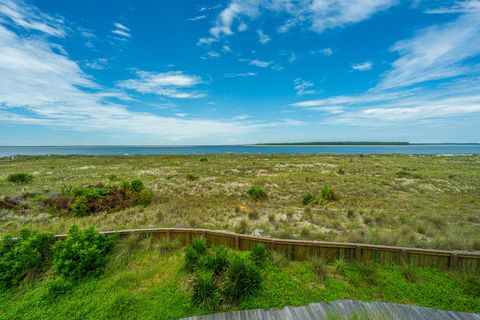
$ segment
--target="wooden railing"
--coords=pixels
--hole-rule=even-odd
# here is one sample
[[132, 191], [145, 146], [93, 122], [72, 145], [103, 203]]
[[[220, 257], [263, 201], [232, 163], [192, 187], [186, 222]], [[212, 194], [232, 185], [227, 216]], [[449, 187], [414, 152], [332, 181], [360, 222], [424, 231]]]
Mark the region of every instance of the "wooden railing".
[[[121, 237], [132, 235], [138, 235], [142, 237], [152, 237], [180, 241], [182, 245], [189, 245], [194, 239], [204, 238], [209, 245], [222, 245], [239, 250], [249, 250], [255, 243], [260, 243], [295, 260], [303, 260], [314, 257], [320, 257], [328, 261], [336, 259], [357, 260], [380, 262], [407, 263], [422, 266], [432, 266], [444, 269], [453, 269], [469, 271], [480, 271], [480, 252], [450, 251], [366, 244], [299, 240], [258, 237], [217, 230], [182, 228], [146, 228], [138, 229], [99, 231], [107, 235], [117, 235]], [[63, 239], [67, 236], [63, 234], [54, 236], [59, 240]]]

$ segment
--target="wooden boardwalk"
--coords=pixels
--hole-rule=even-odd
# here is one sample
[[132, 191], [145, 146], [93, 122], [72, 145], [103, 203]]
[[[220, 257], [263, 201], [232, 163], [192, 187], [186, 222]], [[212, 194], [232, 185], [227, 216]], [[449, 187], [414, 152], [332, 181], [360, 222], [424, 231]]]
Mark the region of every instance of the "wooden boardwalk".
[[184, 318], [184, 320], [305, 320], [348, 319], [358, 315], [360, 319], [370, 319], [381, 320], [385, 319], [402, 320], [480, 320], [480, 314], [476, 314], [445, 311], [422, 307], [400, 304], [377, 302], [367, 302], [351, 300], [338, 300], [333, 302], [324, 302], [314, 303], [301, 307], [285, 307], [281, 309], [273, 309], [265, 310], [261, 309], [247, 310]]

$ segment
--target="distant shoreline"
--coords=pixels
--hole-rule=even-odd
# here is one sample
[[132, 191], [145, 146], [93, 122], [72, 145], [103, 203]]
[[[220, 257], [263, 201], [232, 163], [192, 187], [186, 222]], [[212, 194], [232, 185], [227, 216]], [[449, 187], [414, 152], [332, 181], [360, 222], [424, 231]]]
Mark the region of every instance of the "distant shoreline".
[[362, 142], [364, 141], [357, 142], [351, 141], [353, 142], [304, 142], [282, 143], [264, 143], [254, 144], [254, 146], [414, 146], [419, 145], [417, 146], [428, 145], [480, 145], [480, 143], [421, 143], [399, 142]]

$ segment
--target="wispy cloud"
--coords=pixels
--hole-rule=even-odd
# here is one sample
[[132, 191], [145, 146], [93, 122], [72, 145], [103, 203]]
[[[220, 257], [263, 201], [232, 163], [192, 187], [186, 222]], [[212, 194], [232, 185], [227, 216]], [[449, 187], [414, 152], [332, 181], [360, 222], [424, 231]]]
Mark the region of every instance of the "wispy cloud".
[[315, 86], [313, 82], [304, 80], [300, 78], [298, 78], [293, 80], [294, 90], [296, 91], [297, 95], [303, 95], [314, 94], [317, 92], [311, 88]]
[[364, 0], [351, 1], [345, 0], [325, 0], [321, 1], [315, 0], [231, 0], [227, 7], [220, 12], [215, 21], [214, 26], [209, 29], [209, 36], [200, 39], [197, 44], [208, 44], [217, 41], [223, 37], [233, 35], [235, 31], [234, 25], [241, 32], [243, 28], [237, 27], [242, 25], [246, 19], [254, 19], [265, 13], [284, 14], [288, 17], [278, 28], [278, 31], [282, 33], [287, 32], [294, 27], [298, 25], [307, 25], [309, 29], [320, 33], [328, 29], [338, 28], [366, 20], [378, 12], [385, 10], [393, 6], [399, 2], [398, 0], [376, 0], [378, 1]]
[[203, 14], [204, 15], [199, 15], [194, 17], [188, 18], [187, 17], [186, 21], [191, 22], [193, 22], [205, 19], [206, 17], [207, 19], [207, 15]]
[[111, 31], [116, 35], [125, 38], [130, 38], [131, 36], [131, 29], [122, 24], [118, 22], [114, 22], [116, 23], [113, 23], [114, 29]]
[[56, 37], [65, 37], [66, 33], [63, 24], [63, 18], [50, 16], [38, 10], [37, 8], [29, 6], [23, 1], [19, 0], [16, 1], [12, 0], [0, 0], [0, 18], [2, 17], [12, 22], [22, 28], [32, 31], [36, 31]]
[[135, 73], [138, 78], [119, 81], [117, 83], [118, 88], [133, 90], [142, 93], [146, 93], [173, 98], [184, 99], [188, 99], [205, 97], [206, 93], [190, 90], [195, 86], [203, 82], [200, 77], [186, 74], [180, 71], [173, 71], [160, 73], [137, 70]]
[[264, 61], [256, 59], [252, 59], [254, 60], [250, 60], [249, 63], [251, 65], [262, 68], [267, 68], [273, 64], [273, 62], [271, 61]]
[[454, 2], [449, 6], [445, 6], [433, 8], [424, 9], [424, 13], [429, 14], [448, 14], [469, 13], [480, 9], [480, 0], [468, 0], [466, 1], [458, 1]]
[[108, 68], [108, 63], [109, 65], [108, 59], [104, 58], [99, 58], [94, 60], [88, 61], [84, 64], [87, 68], [95, 70], [104, 70]]
[[475, 68], [465, 62], [471, 58], [480, 54], [480, 5], [478, 10], [467, 13], [450, 23], [429, 27], [418, 32], [413, 38], [397, 42], [391, 49], [400, 55], [398, 59], [393, 62], [391, 70], [385, 74], [379, 86], [385, 88], [402, 87], [433, 80], [445, 79], [475, 72]]
[[320, 54], [326, 56], [331, 56], [334, 52], [333, 48], [329, 47], [325, 48], [317, 50], [313, 50], [312, 49], [311, 54]]
[[258, 37], [261, 44], [265, 44], [272, 40], [271, 39], [270, 36], [266, 34], [260, 29], [258, 29], [257, 32]]
[[369, 61], [365, 61], [365, 62], [354, 64], [352, 64], [352, 69], [358, 71], [367, 71], [372, 69], [373, 65], [373, 63]]
[[225, 72], [224, 77], [231, 78], [239, 77], [243, 78], [248, 77], [252, 77], [257, 76], [257, 72], [246, 72], [244, 73], [226, 73]]

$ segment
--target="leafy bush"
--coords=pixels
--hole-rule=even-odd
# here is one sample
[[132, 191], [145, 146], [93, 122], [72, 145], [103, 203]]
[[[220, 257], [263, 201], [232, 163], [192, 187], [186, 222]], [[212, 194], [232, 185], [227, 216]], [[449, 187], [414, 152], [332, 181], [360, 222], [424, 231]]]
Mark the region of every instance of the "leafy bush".
[[69, 231], [66, 239], [62, 241], [58, 241], [53, 247], [54, 259], [54, 268], [57, 273], [67, 278], [75, 279], [79, 279], [89, 275], [96, 275], [101, 272], [107, 260], [107, 255], [113, 244], [113, 239], [97, 232], [93, 227], [82, 230], [74, 224]]
[[136, 192], [139, 192], [146, 188], [144, 186], [144, 185], [142, 181], [138, 179], [135, 179], [130, 182], [131, 191], [132, 190]]
[[315, 201], [316, 203], [316, 196], [310, 193], [309, 193], [305, 195], [302, 202], [304, 206], [305, 205], [309, 205], [314, 203]]
[[200, 162], [206, 162], [209, 160], [206, 158], [200, 158]]
[[6, 287], [11, 287], [17, 285], [29, 274], [39, 272], [49, 265], [51, 258], [51, 250], [54, 239], [52, 234], [35, 231], [31, 232], [26, 229], [20, 230], [20, 235], [18, 239], [14, 239], [10, 236], [5, 237], [3, 241], [0, 241], [0, 285]]
[[218, 286], [211, 272], [201, 271], [203, 272], [197, 272], [193, 282], [193, 289], [192, 302], [197, 305], [209, 308], [209, 309], [213, 310], [217, 309], [220, 304], [221, 298], [219, 291]]
[[255, 263], [255, 265], [259, 267], [263, 267], [266, 262], [270, 257], [270, 253], [265, 245], [256, 243], [251, 249], [250, 252], [250, 256], [251, 260]]
[[229, 265], [228, 252], [227, 248], [225, 246], [221, 245], [216, 247], [215, 247], [209, 255], [209, 257], [211, 257], [210, 265], [210, 269], [213, 273], [215, 276], [219, 276], [223, 274], [227, 269]]
[[135, 200], [135, 204], [137, 205], [141, 205], [145, 207], [149, 205], [150, 205], [153, 200], [154, 196], [153, 192], [149, 189], [144, 189], [140, 191], [136, 199]]
[[237, 233], [246, 234], [249, 232], [249, 226], [248, 222], [244, 219], [242, 219], [238, 224], [235, 229], [235, 230]]
[[227, 272], [227, 276], [225, 284], [225, 297], [232, 302], [237, 302], [258, 292], [261, 286], [262, 280], [259, 270], [251, 260], [243, 256], [235, 256], [231, 263]]
[[253, 186], [247, 191], [247, 195], [252, 199], [256, 201], [261, 200], [263, 200], [267, 198], [267, 192], [261, 187], [257, 186]]
[[325, 185], [321, 190], [321, 195], [323, 199], [328, 201], [335, 200], [336, 198], [335, 190], [330, 186], [329, 185]]
[[193, 272], [198, 267], [200, 259], [202, 256], [206, 255], [207, 251], [207, 247], [206, 243], [204, 239], [196, 239], [190, 246], [186, 248], [185, 253], [185, 269], [189, 272]]
[[76, 198], [71, 207], [71, 212], [73, 216], [83, 216], [87, 215], [88, 211], [87, 202], [87, 197], [85, 196], [80, 196]]
[[25, 173], [14, 173], [9, 175], [8, 174], [7, 181], [17, 184], [25, 184], [31, 182], [33, 178], [33, 176], [29, 174]]

